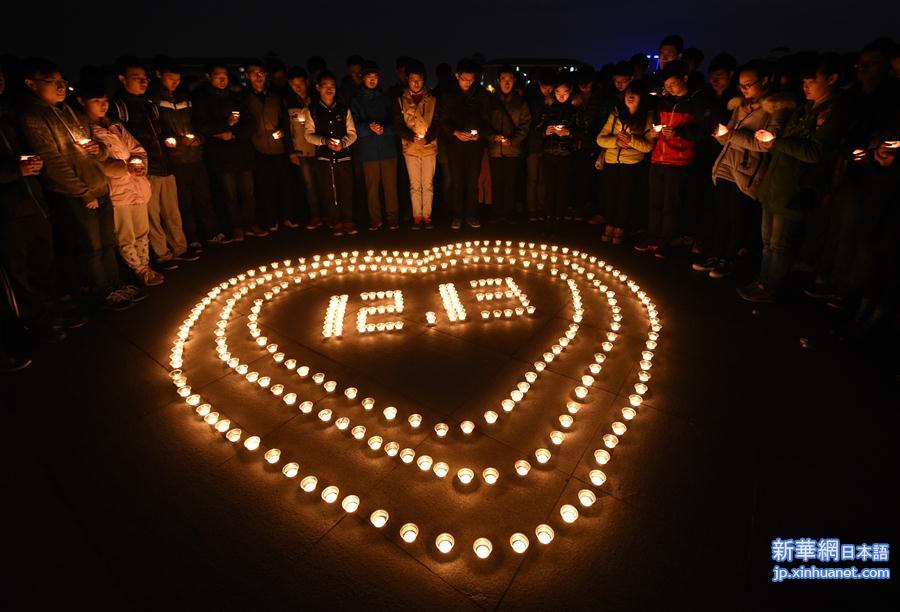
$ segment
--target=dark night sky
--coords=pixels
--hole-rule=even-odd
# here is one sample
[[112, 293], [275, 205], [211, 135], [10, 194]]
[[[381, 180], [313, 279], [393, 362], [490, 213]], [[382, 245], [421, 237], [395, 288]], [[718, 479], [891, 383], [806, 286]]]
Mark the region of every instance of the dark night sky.
[[721, 50], [729, 50], [743, 60], [782, 44], [797, 49], [851, 50], [878, 36], [899, 34], [900, 0], [759, 0], [755, 2], [680, 0], [605, 3], [568, 0], [456, 0], [449, 2], [408, 1], [383, 3], [335, 0], [313, 0], [317, 8], [304, 8], [305, 2], [203, 2], [156, 0], [149, 2], [52, 5], [34, 2], [23, 3], [21, 19], [4, 18], [1, 51], [21, 56], [43, 54], [53, 58], [73, 76], [82, 63], [106, 63], [126, 52], [148, 57], [161, 52], [174, 56], [260, 56], [270, 49], [280, 54], [290, 66], [315, 53], [324, 55], [338, 75], [344, 72], [344, 58], [351, 53], [363, 54], [389, 69], [398, 53], [423, 58], [431, 71], [438, 61], [451, 61], [477, 51], [487, 56], [572, 57], [598, 65], [654, 48], [662, 36], [675, 32], [683, 34], [687, 45], [701, 47], [708, 59]]

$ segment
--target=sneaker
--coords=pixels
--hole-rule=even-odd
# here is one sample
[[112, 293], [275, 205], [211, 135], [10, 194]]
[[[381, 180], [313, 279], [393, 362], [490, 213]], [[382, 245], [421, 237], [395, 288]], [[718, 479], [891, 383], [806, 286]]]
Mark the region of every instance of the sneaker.
[[274, 223], [269, 226], [269, 231], [272, 233], [277, 232], [279, 228], [279, 224], [278, 223]]
[[146, 267], [136, 273], [145, 286], [156, 286], [162, 284], [164, 281], [164, 276], [148, 267]]
[[338, 237], [343, 236], [344, 234], [343, 227], [342, 223], [339, 222], [334, 225], [333, 230], [333, 236]]
[[176, 262], [174, 258], [163, 260], [158, 260], [157, 264], [160, 268], [164, 270], [171, 271], [178, 269], [179, 267], [178, 263]]
[[730, 275], [732, 271], [732, 267], [731, 263], [725, 260], [720, 260], [717, 266], [713, 269], [709, 271], [708, 276], [714, 279], [720, 279]]
[[203, 244], [197, 241], [193, 241], [195, 242], [192, 242], [188, 245], [190, 249], [197, 253], [202, 253], [203, 251]]
[[390, 223], [388, 227], [389, 230], [394, 230], [399, 229], [400, 225], [398, 222], [394, 221], [395, 222]]
[[282, 221], [282, 225], [287, 228], [291, 229], [295, 229], [300, 227], [300, 225], [296, 223], [289, 219], [285, 219]]
[[68, 330], [75, 329], [82, 327], [89, 322], [89, 318], [84, 314], [80, 312], [73, 312], [69, 313], [62, 313], [53, 318], [52, 325], [54, 325]]
[[317, 229], [322, 226], [322, 220], [317, 217], [315, 217], [310, 219], [306, 226], [306, 230], [313, 230]]
[[186, 261], [191, 262], [199, 260], [199, 255], [191, 249], [189, 249], [184, 252], [180, 254], [174, 256], [173, 260], [174, 259], [178, 261]]
[[413, 230], [421, 230], [422, 228], [423, 222], [421, 218], [415, 218], [412, 223], [411, 228]]
[[774, 302], [774, 298], [771, 293], [767, 290], [762, 283], [757, 282], [753, 282], [743, 287], [737, 289], [739, 296], [746, 301], [757, 303], [770, 303]]
[[220, 232], [206, 241], [210, 244], [217, 245], [222, 245], [232, 243], [233, 239], [227, 237], [222, 233]]
[[703, 244], [701, 241], [697, 240], [692, 243], [691, 250], [692, 254], [699, 255], [703, 253]]
[[655, 251], [659, 248], [655, 245], [652, 245], [648, 243], [642, 242], [637, 244], [633, 247], [635, 251], [642, 252]]
[[377, 231], [381, 229], [383, 224], [379, 223], [378, 224], [374, 224], [369, 226], [369, 231]]
[[430, 217], [426, 217], [423, 222], [424, 223], [424, 227], [426, 230], [430, 230], [434, 229], [434, 225]]
[[460, 229], [462, 225], [462, 221], [459, 219], [453, 219], [452, 223], [451, 224], [451, 229], [456, 230]]
[[669, 254], [669, 249], [666, 247], [659, 247], [653, 250], [653, 254], [655, 258], [660, 259], [666, 259]]
[[345, 222], [344, 225], [344, 233], [347, 235], [354, 235], [358, 234], [358, 230], [354, 227], [356, 226], [351, 222]]
[[124, 285], [118, 289], [122, 293], [133, 302], [142, 301], [148, 297], [148, 293], [143, 289], [134, 285]]
[[262, 228], [258, 225], [254, 224], [248, 229], [247, 229], [245, 233], [250, 236], [257, 237], [263, 237], [268, 236], [269, 232]]
[[709, 257], [701, 263], [700, 262], [696, 262], [692, 264], [692, 268], [694, 271], [705, 272], [709, 272], [715, 269], [719, 266], [720, 262], [719, 258], [713, 257]]
[[108, 310], [121, 311], [132, 307], [134, 304], [133, 300], [126, 295], [121, 289], [110, 292], [103, 300], [103, 308]]
[[477, 218], [469, 218], [468, 220], [467, 218], [467, 223], [471, 228], [476, 229], [480, 228], [482, 226]]

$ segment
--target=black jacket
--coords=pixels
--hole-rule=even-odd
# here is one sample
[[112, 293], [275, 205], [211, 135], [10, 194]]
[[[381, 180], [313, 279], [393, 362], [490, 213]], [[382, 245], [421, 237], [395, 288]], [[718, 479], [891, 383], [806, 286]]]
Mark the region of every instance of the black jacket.
[[[254, 162], [254, 152], [251, 138], [255, 129], [250, 111], [243, 106], [239, 94], [232, 93], [228, 88], [220, 90], [207, 83], [198, 88], [192, 99], [193, 115], [193, 124], [206, 143], [205, 152], [207, 162], [214, 171], [229, 173], [251, 170]], [[240, 111], [240, 120], [233, 126], [229, 126], [227, 120], [233, 111]], [[213, 136], [229, 131], [234, 135], [233, 139], [226, 141]]]
[[[487, 110], [488, 97], [485, 91], [477, 85], [473, 85], [469, 92], [464, 92], [457, 86], [447, 91], [440, 100], [441, 116], [441, 129], [444, 142], [451, 143], [451, 146], [481, 146], [487, 134], [488, 123], [487, 118]], [[466, 142], [461, 141], [453, 135], [454, 131], [468, 132], [477, 129], [479, 136], [478, 140]]]
[[[539, 132], [542, 137], [542, 149], [544, 154], [563, 156], [569, 155], [577, 149], [579, 142], [585, 138], [586, 130], [583, 111], [575, 106], [570, 98], [566, 103], [555, 101], [551, 106], [545, 107], [538, 126]], [[570, 135], [562, 136], [555, 133], [547, 135], [546, 130], [548, 126], [558, 126], [565, 126], [570, 131]]]
[[41, 186], [36, 176], [23, 177], [19, 171], [20, 155], [29, 153], [21, 148], [14, 120], [4, 109], [0, 108], [0, 224], [16, 219], [39, 215], [46, 217], [46, 213]]
[[166, 146], [165, 149], [169, 162], [173, 164], [184, 164], [200, 162], [203, 158], [202, 146], [193, 146], [186, 144], [185, 135], [193, 134], [195, 138], [202, 140], [195, 130], [192, 119], [192, 103], [188, 96], [180, 91], [170, 94], [165, 91], [161, 91], [156, 102], [161, 126], [163, 142], [168, 138], [176, 138], [176, 144], [174, 148]]
[[147, 153], [148, 157], [148, 174], [152, 176], [166, 176], [170, 174], [168, 167], [168, 157], [164, 150], [162, 131], [158, 109], [149, 97], [132, 95], [127, 92], [122, 91], [111, 101], [108, 114], [111, 120], [123, 124], [128, 131], [139, 141]]

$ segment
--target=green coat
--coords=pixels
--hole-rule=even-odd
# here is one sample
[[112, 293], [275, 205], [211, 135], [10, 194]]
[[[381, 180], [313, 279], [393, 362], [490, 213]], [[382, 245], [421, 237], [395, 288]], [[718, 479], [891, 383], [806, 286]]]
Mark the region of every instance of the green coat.
[[767, 211], [794, 219], [801, 218], [818, 204], [824, 195], [828, 176], [846, 125], [846, 115], [840, 100], [833, 97], [817, 106], [808, 103], [794, 111], [781, 133], [777, 135], [771, 150], [772, 156], [767, 172], [760, 185], [757, 197]]

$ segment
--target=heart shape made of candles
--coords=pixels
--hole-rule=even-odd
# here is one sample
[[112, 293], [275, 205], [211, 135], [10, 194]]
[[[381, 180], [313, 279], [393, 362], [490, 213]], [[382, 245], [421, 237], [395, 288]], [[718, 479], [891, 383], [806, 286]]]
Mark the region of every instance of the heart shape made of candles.
[[[640, 286], [610, 263], [588, 253], [556, 245], [494, 240], [480, 240], [447, 244], [422, 251], [351, 251], [278, 261], [244, 271], [211, 288], [179, 327], [170, 355], [170, 377], [180, 398], [215, 432], [247, 453], [258, 453], [267, 463], [280, 465], [284, 478], [298, 479], [300, 488], [326, 504], [339, 504], [349, 514], [367, 506], [358, 495], [344, 493], [338, 484], [321, 482], [315, 474], [301, 474], [301, 465], [278, 448], [265, 448], [260, 437], [244, 428], [220, 406], [213, 406], [191, 388], [184, 364], [186, 352], [199, 341], [192, 330], [208, 309], [218, 308], [212, 341], [218, 359], [247, 384], [279, 398], [284, 405], [345, 434], [344, 444], [365, 443], [371, 450], [438, 478], [467, 485], [477, 479], [491, 487], [510, 470], [513, 478], [527, 479], [534, 463], [542, 466], [553, 461], [554, 449], [563, 444], [619, 336], [623, 317], [614, 286], [641, 305], [647, 320], [631, 329], [645, 326], [646, 339], [638, 356], [637, 380], [620, 415], [599, 438], [593, 456], [597, 466], [586, 474], [594, 488], [581, 488], [572, 500], [562, 500], [558, 511], [561, 522], [571, 523], [598, 500], [595, 492], [606, 480], [605, 470], [620, 439], [631, 426], [646, 393], [656, 347], [662, 327], [656, 305]], [[483, 422], [430, 423], [419, 413], [406, 414], [394, 406], [379, 407], [377, 400], [348, 383], [340, 383], [313, 365], [301, 364], [268, 339], [259, 325], [265, 306], [299, 286], [357, 275], [383, 286], [385, 275], [405, 275], [434, 278], [445, 272], [487, 265], [503, 270], [500, 276], [471, 278], [464, 290], [474, 292], [479, 313], [468, 313], [455, 282], [438, 283], [445, 322], [431, 310], [421, 317], [428, 326], [462, 324], [469, 320], [511, 319], [535, 313], [535, 308], [512, 274], [540, 274], [566, 287], [573, 311], [571, 321], [560, 337], [540, 354], [500, 405], [484, 411]], [[374, 431], [354, 422], [354, 410], [381, 411], [387, 428], [399, 424], [420, 431], [432, 430], [435, 437], [471, 436], [477, 428], [491, 429], [501, 418], [506, 419], [541, 380], [547, 365], [564, 355], [567, 347], [577, 338], [585, 312], [581, 290], [595, 291], [610, 310], [609, 330], [588, 341], [597, 343], [597, 349], [557, 420], [560, 426], [547, 432], [546, 444], [508, 466], [459, 466], [454, 473], [449, 463], [393, 441], [388, 431]], [[363, 291], [356, 319], [356, 334], [403, 333], [404, 320], [382, 321], [383, 316], [393, 317], [406, 311], [402, 290]], [[250, 370], [251, 359], [232, 353], [227, 332], [237, 305], [253, 300], [245, 325], [255, 348], [277, 365], [284, 377], [267, 376]], [[496, 546], [505, 545], [518, 554], [526, 553], [533, 540], [548, 546], [557, 535], [551, 524], [527, 525], [495, 542], [483, 536], [466, 543], [477, 558], [488, 558]], [[330, 297], [322, 327], [323, 343], [342, 337], [349, 296], [344, 294]], [[319, 386], [329, 395], [344, 395], [347, 411], [339, 416], [330, 407], [317, 410], [314, 401], [302, 399], [291, 387], [298, 381]], [[445, 555], [458, 546], [453, 533], [442, 531], [423, 544]], [[395, 527], [404, 543], [415, 546], [425, 526], [412, 519]], [[371, 526], [383, 530], [392, 520], [393, 508], [366, 508]], [[495, 306], [502, 300], [513, 301], [504, 308]]]

